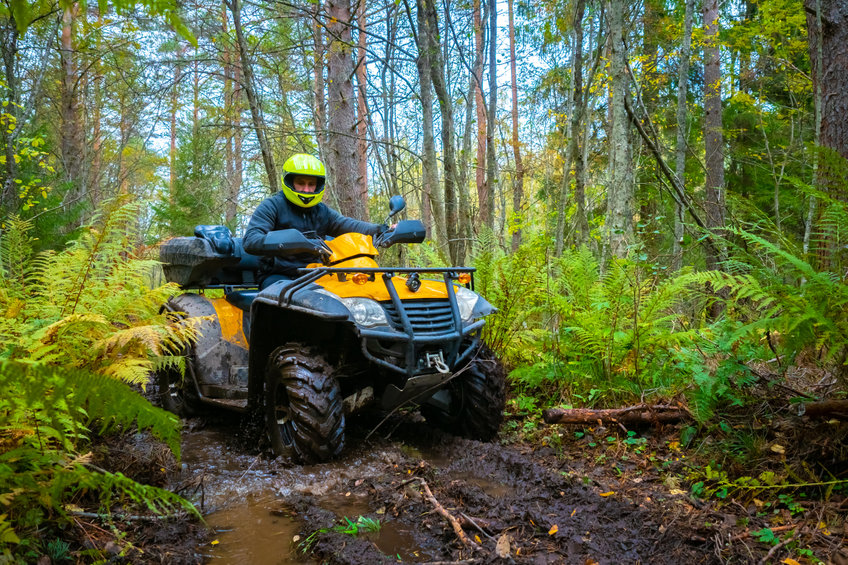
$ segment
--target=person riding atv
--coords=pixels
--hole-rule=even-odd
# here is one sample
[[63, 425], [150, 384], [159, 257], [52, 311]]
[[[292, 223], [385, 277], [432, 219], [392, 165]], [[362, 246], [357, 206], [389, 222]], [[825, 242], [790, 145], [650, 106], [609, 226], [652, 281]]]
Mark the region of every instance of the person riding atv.
[[[354, 220], [367, 234], [356, 230], [340, 234], [331, 226], [305, 233], [294, 227], [263, 230], [262, 221], [255, 213], [244, 242], [223, 226], [197, 226], [194, 237], [177, 237], [163, 243], [159, 252], [166, 278], [188, 291], [169, 300], [164, 307], [176, 317], [204, 317], [198, 339], [185, 353], [185, 375], [174, 369], [160, 371], [156, 377], [163, 407], [187, 416], [212, 406], [263, 415], [272, 450], [277, 454], [308, 462], [327, 461], [344, 449], [346, 417], [369, 408], [386, 413], [407, 405], [417, 406], [427, 421], [447, 431], [480, 440], [493, 440], [502, 422], [505, 399], [503, 368], [480, 338], [485, 319], [496, 309], [473, 290], [473, 268], [378, 267], [378, 249], [401, 243], [421, 243], [426, 233], [419, 220], [402, 220], [390, 229]], [[266, 257], [284, 261], [312, 260], [304, 266], [283, 272], [281, 280], [274, 280]], [[392, 197], [387, 222], [406, 206], [403, 197]], [[209, 289], [222, 289], [224, 296], [216, 299], [204, 293]], [[299, 200], [302, 191], [291, 189]], [[248, 234], [253, 238], [246, 252]]]
[[243, 239], [244, 250], [249, 253], [262, 255], [258, 281], [261, 289], [279, 280], [290, 279], [298, 275], [297, 269], [304, 267], [314, 259], [312, 253], [286, 257], [265, 254], [262, 247], [264, 238], [270, 231], [292, 228], [322, 239], [326, 236], [336, 236], [352, 232], [375, 236], [387, 230], [387, 226], [370, 223], [343, 216], [322, 202], [325, 188], [325, 167], [319, 159], [307, 154], [295, 154], [283, 164], [282, 190], [263, 201], [253, 213]]

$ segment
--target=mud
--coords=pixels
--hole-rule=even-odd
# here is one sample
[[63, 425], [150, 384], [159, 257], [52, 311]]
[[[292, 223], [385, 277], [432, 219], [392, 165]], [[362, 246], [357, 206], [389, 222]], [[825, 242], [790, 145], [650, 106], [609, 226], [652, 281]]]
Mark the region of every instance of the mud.
[[[631, 497], [622, 486], [584, 472], [582, 464], [573, 465], [549, 447], [534, 450], [527, 446], [473, 442], [434, 431], [416, 417], [408, 415], [383, 427], [392, 430], [392, 438], [364, 439], [372, 423], [352, 421], [347, 447], [339, 460], [323, 465], [293, 466], [269, 458], [240, 443], [230, 423], [210, 423], [185, 430], [183, 468], [176, 488], [200, 504], [214, 533], [195, 552], [206, 562], [250, 564], [325, 563], [361, 564], [409, 562], [414, 563], [466, 560], [485, 562], [546, 563], [708, 563], [716, 561], [711, 542], [693, 530], [686, 516], [694, 508], [660, 484], [639, 484], [638, 495]], [[473, 551], [461, 542], [454, 530], [421, 493], [424, 481], [445, 510], [462, 523], [467, 538], [480, 547]], [[380, 532], [349, 534], [331, 529], [362, 517], [380, 521]]]

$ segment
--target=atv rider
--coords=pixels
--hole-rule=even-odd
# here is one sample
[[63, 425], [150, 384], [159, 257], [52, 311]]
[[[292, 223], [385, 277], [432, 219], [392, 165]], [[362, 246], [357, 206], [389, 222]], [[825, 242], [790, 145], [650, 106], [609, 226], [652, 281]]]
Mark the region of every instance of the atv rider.
[[[323, 239], [328, 236], [338, 236], [346, 233], [355, 232], [374, 236], [382, 233], [389, 228], [384, 224], [375, 224], [346, 217], [321, 202], [325, 186], [325, 168], [322, 162], [313, 156], [301, 153], [293, 155], [283, 164], [282, 192], [278, 192], [261, 203], [254, 212], [243, 238], [243, 248], [249, 253], [261, 255], [263, 241], [267, 233], [277, 230], [294, 228], [307, 235]], [[297, 270], [316, 260], [313, 254], [299, 254], [286, 257], [263, 256], [257, 278], [261, 290], [280, 280], [296, 278], [299, 274]]]

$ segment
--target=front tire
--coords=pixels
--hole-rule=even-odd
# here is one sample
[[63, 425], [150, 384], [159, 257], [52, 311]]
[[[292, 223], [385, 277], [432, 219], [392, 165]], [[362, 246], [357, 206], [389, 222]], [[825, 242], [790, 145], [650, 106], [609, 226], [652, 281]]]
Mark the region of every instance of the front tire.
[[447, 409], [426, 403], [421, 409], [422, 414], [429, 422], [446, 431], [469, 438], [484, 441], [490, 441], [496, 437], [502, 423], [505, 404], [505, 371], [503, 366], [488, 347], [481, 345], [465, 370], [448, 383], [447, 391], [450, 396], [450, 401]]
[[341, 391], [337, 381], [331, 376], [328, 364], [314, 351], [307, 350], [302, 344], [290, 343], [277, 348], [270, 356], [266, 371], [265, 388], [265, 400], [266, 422], [273, 451], [278, 455], [292, 457], [306, 463], [327, 461], [340, 454], [344, 446], [344, 429], [345, 423]]

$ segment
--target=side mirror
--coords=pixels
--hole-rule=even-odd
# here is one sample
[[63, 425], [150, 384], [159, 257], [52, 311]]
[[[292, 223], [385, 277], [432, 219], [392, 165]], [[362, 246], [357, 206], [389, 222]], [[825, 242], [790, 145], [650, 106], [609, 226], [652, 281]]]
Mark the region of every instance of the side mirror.
[[401, 212], [406, 206], [405, 200], [401, 195], [396, 195], [390, 198], [389, 205], [389, 213], [388, 217], [390, 218]]

